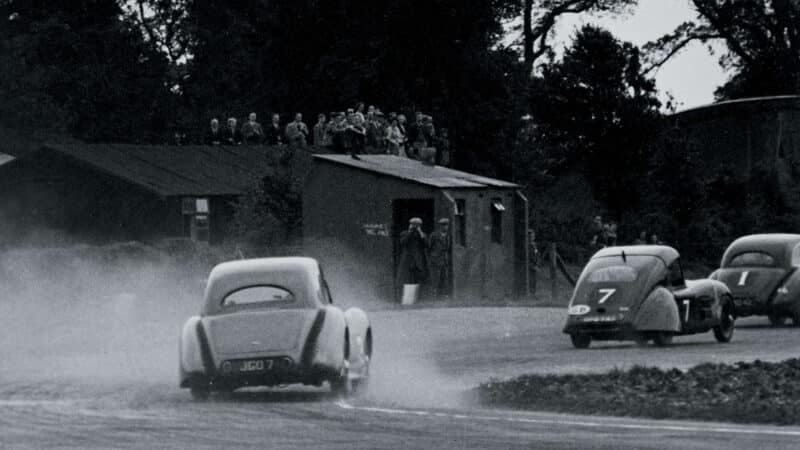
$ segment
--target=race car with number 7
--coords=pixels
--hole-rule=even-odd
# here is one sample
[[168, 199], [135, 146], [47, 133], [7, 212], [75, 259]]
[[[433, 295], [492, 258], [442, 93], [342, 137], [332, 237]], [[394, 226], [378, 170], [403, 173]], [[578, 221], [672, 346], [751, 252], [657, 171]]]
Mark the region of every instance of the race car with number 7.
[[707, 279], [684, 280], [678, 252], [669, 246], [624, 246], [604, 248], [593, 255], [578, 280], [568, 308], [568, 317], [563, 331], [570, 336], [573, 346], [581, 349], [589, 347], [593, 340], [632, 340], [643, 346], [652, 340], [657, 346], [670, 345], [674, 336], [701, 333], [712, 331], [717, 342], [729, 342], [733, 336], [735, 316], [733, 298], [728, 288], [721, 282]]

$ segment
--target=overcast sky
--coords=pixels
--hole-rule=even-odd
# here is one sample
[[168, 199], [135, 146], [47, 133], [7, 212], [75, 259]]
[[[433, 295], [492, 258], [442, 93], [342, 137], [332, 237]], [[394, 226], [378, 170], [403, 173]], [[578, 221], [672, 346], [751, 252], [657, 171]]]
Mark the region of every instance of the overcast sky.
[[[594, 23], [610, 30], [619, 39], [641, 45], [672, 31], [678, 24], [697, 17], [688, 0], [639, 0], [639, 5], [632, 14], [620, 17], [604, 17], [594, 18], [588, 17], [566, 16], [558, 23], [556, 41], [568, 41], [575, 30], [585, 23]], [[672, 59], [657, 72], [656, 79], [659, 91], [672, 93], [678, 105], [679, 110], [713, 102], [713, 91], [727, 80], [727, 76], [718, 64], [718, 56], [710, 54], [707, 48], [699, 43], [693, 43]], [[715, 48], [724, 49], [724, 45], [718, 44]]]

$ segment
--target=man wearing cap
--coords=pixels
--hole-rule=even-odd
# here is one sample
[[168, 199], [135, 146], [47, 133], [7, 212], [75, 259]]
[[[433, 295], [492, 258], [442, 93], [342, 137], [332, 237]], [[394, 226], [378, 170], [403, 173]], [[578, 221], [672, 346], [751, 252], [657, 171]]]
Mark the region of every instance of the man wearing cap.
[[451, 262], [452, 240], [449, 228], [449, 221], [446, 217], [438, 220], [438, 229], [431, 234], [428, 243], [430, 266], [430, 273], [434, 295], [437, 297], [447, 296], [450, 292], [451, 280], [450, 274], [451, 270]]
[[409, 228], [401, 233], [399, 242], [401, 249], [401, 253], [398, 270], [398, 277], [400, 284], [405, 284], [418, 285], [424, 283], [427, 279], [428, 264], [427, 263], [426, 251], [427, 247], [426, 236], [421, 227], [423, 222], [420, 218], [414, 217], [409, 222]]

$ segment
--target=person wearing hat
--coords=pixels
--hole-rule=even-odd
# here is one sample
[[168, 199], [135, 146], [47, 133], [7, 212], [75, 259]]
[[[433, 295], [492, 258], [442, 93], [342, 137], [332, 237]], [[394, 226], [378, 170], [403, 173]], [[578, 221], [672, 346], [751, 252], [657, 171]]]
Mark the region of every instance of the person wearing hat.
[[430, 267], [430, 273], [434, 296], [441, 297], [449, 295], [451, 284], [451, 268], [452, 240], [449, 219], [445, 218], [441, 218], [438, 222], [438, 229], [431, 233], [428, 244]]
[[401, 251], [398, 269], [398, 280], [400, 284], [407, 285], [420, 285], [427, 281], [428, 275], [428, 268], [426, 251], [427, 247], [426, 235], [421, 228], [423, 222], [420, 218], [415, 217], [409, 220], [409, 228], [401, 233], [399, 241]]

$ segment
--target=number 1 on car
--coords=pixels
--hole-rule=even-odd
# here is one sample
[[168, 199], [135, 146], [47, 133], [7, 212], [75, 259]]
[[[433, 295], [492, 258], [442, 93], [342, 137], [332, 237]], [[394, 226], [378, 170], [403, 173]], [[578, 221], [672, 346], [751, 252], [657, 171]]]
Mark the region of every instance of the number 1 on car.
[[598, 301], [598, 304], [602, 304], [606, 301], [615, 293], [616, 289], [612, 288], [606, 288], [602, 289], [599, 289], [598, 292], [605, 295]]
[[744, 286], [746, 282], [746, 280], [749, 274], [749, 271], [743, 271], [740, 276], [740, 278], [738, 284], [740, 286]]

